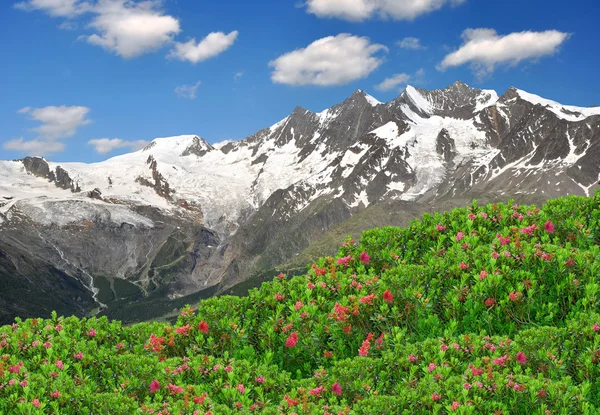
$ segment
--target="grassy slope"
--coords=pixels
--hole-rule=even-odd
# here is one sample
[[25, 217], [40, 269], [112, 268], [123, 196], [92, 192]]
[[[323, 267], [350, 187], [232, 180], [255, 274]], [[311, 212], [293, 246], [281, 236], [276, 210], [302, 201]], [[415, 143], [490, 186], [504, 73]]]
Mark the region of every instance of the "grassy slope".
[[126, 327], [106, 319], [60, 318], [29, 320], [0, 328], [0, 413], [22, 414], [62, 413], [165, 413], [368, 414], [594, 414], [600, 411], [600, 193], [594, 198], [572, 197], [550, 201], [540, 211], [531, 206], [488, 205], [425, 216], [404, 229], [389, 227], [364, 232], [358, 245], [348, 241], [335, 256], [318, 259], [304, 276], [276, 278], [243, 298], [226, 296], [204, 300], [197, 310], [184, 309], [176, 324], [144, 323]]

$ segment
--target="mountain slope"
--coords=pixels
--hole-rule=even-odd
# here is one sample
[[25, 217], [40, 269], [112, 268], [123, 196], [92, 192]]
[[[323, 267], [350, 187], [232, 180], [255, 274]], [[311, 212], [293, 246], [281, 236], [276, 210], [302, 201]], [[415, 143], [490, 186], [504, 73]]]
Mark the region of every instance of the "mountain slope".
[[[564, 106], [511, 87], [499, 97], [494, 91], [476, 89], [458, 81], [447, 88], [429, 91], [409, 86], [397, 99], [383, 104], [359, 89], [343, 102], [317, 114], [298, 106], [289, 116], [243, 140], [211, 145], [196, 135], [156, 138], [145, 149], [97, 163], [55, 163], [34, 157], [0, 163], [0, 250], [14, 267], [17, 259], [7, 254], [21, 238], [27, 241], [32, 255], [82, 283], [101, 306], [95, 280], [108, 277], [110, 292], [106, 296], [130, 303], [149, 296], [174, 299], [216, 286], [227, 288], [255, 274], [286, 262], [334, 226], [371, 205], [391, 199], [419, 203], [417, 213], [448, 200], [478, 196], [490, 201], [508, 195], [541, 201], [560, 194], [590, 195], [600, 179], [600, 109]], [[127, 280], [137, 287], [138, 295], [123, 298], [114, 289], [114, 280]]]

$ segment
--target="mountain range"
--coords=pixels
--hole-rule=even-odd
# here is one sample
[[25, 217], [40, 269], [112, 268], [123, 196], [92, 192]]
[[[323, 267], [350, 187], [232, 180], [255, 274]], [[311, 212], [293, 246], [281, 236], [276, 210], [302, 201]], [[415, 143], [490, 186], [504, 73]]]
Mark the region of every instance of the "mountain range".
[[352, 234], [365, 227], [401, 224], [427, 211], [463, 205], [474, 198], [482, 202], [514, 200], [537, 203], [566, 194], [589, 195], [600, 185], [600, 109], [567, 106], [512, 87], [499, 96], [495, 91], [473, 88], [459, 81], [444, 89], [426, 90], [409, 86], [394, 100], [384, 104], [359, 89], [343, 102], [316, 114], [298, 106], [283, 120], [240, 141], [210, 144], [197, 135], [157, 138], [144, 149], [96, 163], [57, 163], [33, 156], [0, 163], [0, 325], [16, 317], [45, 316], [53, 309], [65, 314], [103, 314], [129, 321], [159, 317], [182, 305], [241, 286], [251, 286], [292, 264], [299, 254], [326, 240], [337, 246], [345, 231]]

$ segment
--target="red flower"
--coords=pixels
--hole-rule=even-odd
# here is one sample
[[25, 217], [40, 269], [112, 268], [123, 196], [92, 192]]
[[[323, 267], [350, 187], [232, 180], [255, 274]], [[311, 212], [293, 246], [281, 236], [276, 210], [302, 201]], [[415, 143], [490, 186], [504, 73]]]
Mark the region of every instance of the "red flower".
[[88, 330], [87, 336], [91, 337], [95, 337], [97, 333], [95, 329], [92, 328], [89, 332]]
[[54, 398], [59, 398], [60, 396], [60, 392], [57, 390], [56, 390], [49, 395]]
[[279, 293], [276, 293], [275, 296], [276, 301], [280, 301], [284, 299], [285, 297], [285, 296]]
[[199, 324], [199, 330], [204, 333], [207, 334], [208, 334], [209, 330], [209, 326], [205, 321], [201, 321]]
[[297, 301], [294, 308], [295, 308], [296, 311], [300, 310], [303, 306], [303, 303], [301, 301]]
[[167, 387], [171, 392], [172, 394], [181, 393], [183, 392], [183, 388], [180, 386], [179, 386], [169, 383]]
[[297, 344], [298, 340], [298, 336], [297, 332], [294, 332], [290, 334], [290, 336], [286, 339], [285, 346], [288, 347], [295, 347]]
[[311, 290], [315, 288], [315, 285], [314, 284], [309, 282], [307, 285], [307, 288], [311, 289]]
[[486, 307], [490, 307], [494, 306], [496, 301], [495, 300], [494, 298], [487, 298], [485, 301], [485, 303]]
[[454, 401], [451, 407], [452, 411], [454, 411], [460, 407], [460, 403], [456, 401]]
[[463, 270], [468, 269], [469, 267], [469, 265], [463, 262], [461, 262], [460, 265], [460, 269]]
[[199, 404], [203, 404], [205, 400], [208, 395], [207, 393], [204, 393], [200, 396], [195, 396], [193, 399], [194, 403]]
[[511, 292], [509, 295], [510, 300], [512, 301], [516, 301], [520, 299], [521, 297], [521, 293], [517, 292]]
[[350, 260], [351, 261], [353, 259], [351, 255], [349, 255], [338, 259], [337, 262], [338, 265], [348, 266]]
[[341, 395], [342, 394], [342, 390], [341, 385], [337, 382], [335, 382], [332, 386], [332, 392], [337, 395]]
[[461, 241], [464, 237], [465, 236], [463, 232], [458, 232], [456, 236], [456, 241], [459, 242]]
[[245, 388], [243, 384], [238, 384], [237, 389], [241, 394], [244, 394], [245, 392]]
[[446, 230], [446, 227], [438, 223], [436, 226], [436, 230], [440, 232]]
[[40, 403], [39, 398], [38, 400], [37, 398], [32, 400], [32, 405], [36, 407], [36, 408], [40, 408]]
[[160, 388], [160, 384], [158, 380], [153, 380], [150, 384], [149, 389], [151, 393], [153, 393], [157, 392]]
[[366, 253], [368, 252], [363, 251], [360, 255], [360, 261], [364, 263], [365, 264], [369, 264], [370, 262], [370, 256]]
[[441, 396], [438, 394], [434, 392], [432, 395], [431, 399], [434, 401], [437, 401], [441, 399]]
[[519, 364], [526, 364], [527, 360], [527, 358], [525, 354], [521, 351], [517, 353], [516, 359]]
[[263, 384], [265, 380], [263, 376], [258, 376], [255, 380], [257, 383], [262, 384]]
[[595, 332], [599, 332], [600, 330], [600, 325], [598, 323], [594, 323], [593, 327], [593, 331]]
[[286, 276], [282, 273], [279, 273], [277, 276], [278, 280], [280, 280], [280, 281], [284, 279], [285, 277]]
[[375, 297], [375, 294], [369, 294], [371, 295], [364, 296], [359, 299], [360, 302], [365, 304], [372, 305], [372, 302]]
[[330, 351], [325, 351], [324, 353], [324, 357], [327, 358], [331, 358], [333, 355], [334, 354]]
[[551, 234], [554, 233], [555, 229], [555, 228], [554, 224], [550, 221], [547, 221], [544, 226], [544, 228], [547, 232]]
[[393, 301], [393, 295], [390, 290], [386, 290], [383, 294], [383, 298], [385, 302], [392, 303]]

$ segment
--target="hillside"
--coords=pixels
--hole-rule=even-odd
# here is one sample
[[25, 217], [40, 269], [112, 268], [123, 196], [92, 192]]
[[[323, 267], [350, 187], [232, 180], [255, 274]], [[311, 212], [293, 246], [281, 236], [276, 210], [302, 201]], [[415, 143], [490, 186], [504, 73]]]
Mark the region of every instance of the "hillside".
[[197, 309], [183, 308], [175, 325], [155, 322], [128, 326], [107, 319], [66, 317], [20, 320], [0, 328], [0, 414], [258, 414], [594, 414], [600, 412], [600, 191], [591, 197], [573, 196], [550, 200], [541, 207], [513, 204], [476, 204], [447, 212], [426, 214], [405, 228], [385, 227], [364, 232], [358, 243], [348, 237], [335, 256], [323, 257], [309, 265], [304, 275], [290, 278], [282, 274], [245, 297], [221, 296], [202, 301]]
[[[181, 301], [193, 301], [243, 285], [251, 285], [256, 278], [298, 258], [311, 259], [303, 252], [319, 239], [328, 254], [341, 242], [328, 233], [345, 230], [355, 235], [373, 225], [401, 225], [433, 209], [445, 209], [472, 199], [494, 202], [510, 196], [520, 203], [566, 195], [592, 196], [600, 179], [600, 109], [563, 105], [513, 87], [503, 93], [475, 88], [458, 81], [445, 88], [430, 90], [408, 87], [394, 99], [383, 104], [360, 89], [341, 102], [317, 113], [297, 106], [286, 118], [241, 140], [211, 144], [195, 134], [153, 139], [145, 148], [96, 163], [56, 162], [37, 157], [0, 161], [0, 281], [0, 325], [16, 317], [48, 317], [53, 309], [65, 314], [146, 320], [180, 307]], [[391, 216], [380, 207], [399, 205], [405, 213]]]

